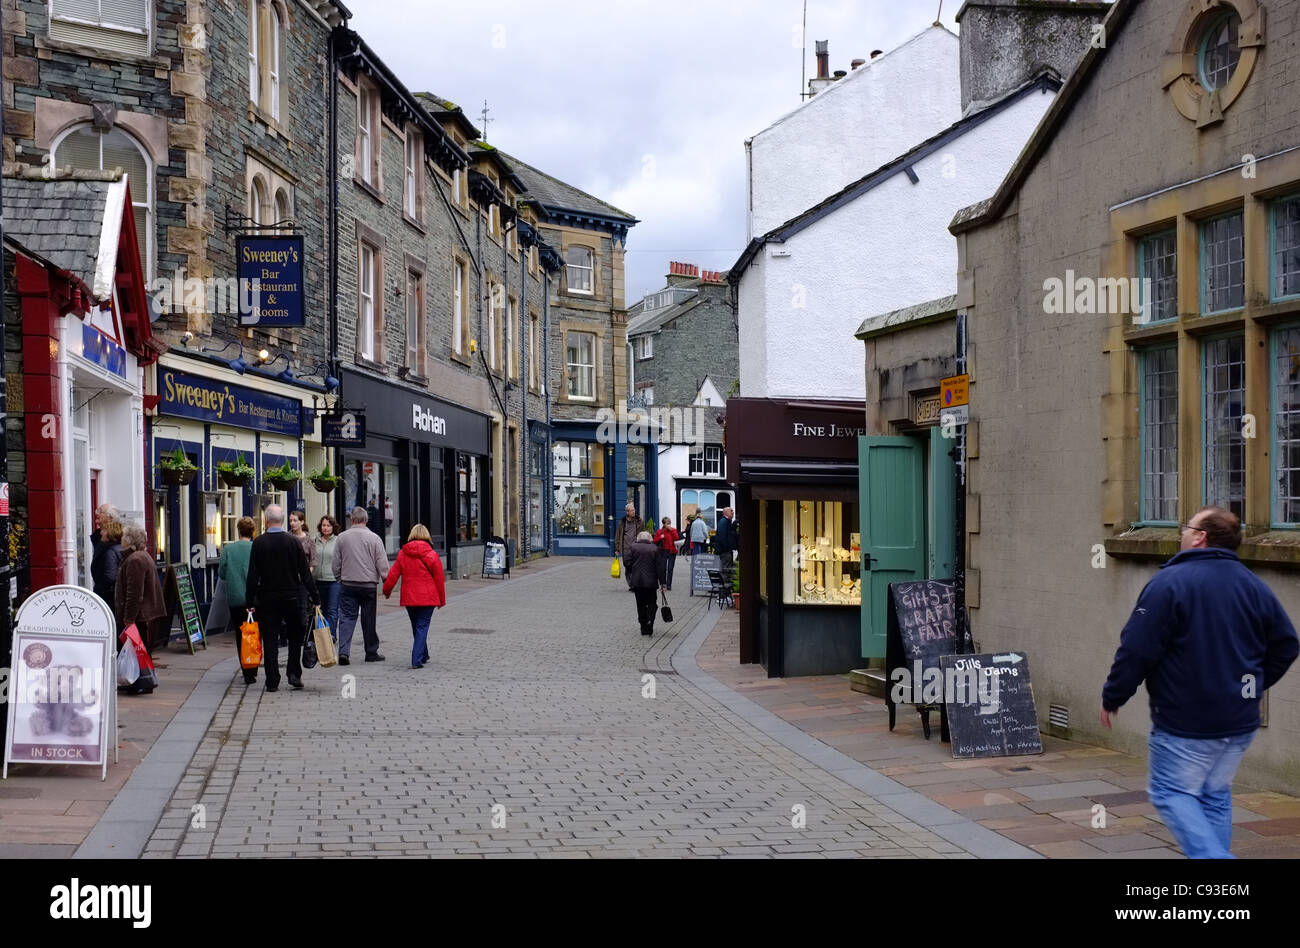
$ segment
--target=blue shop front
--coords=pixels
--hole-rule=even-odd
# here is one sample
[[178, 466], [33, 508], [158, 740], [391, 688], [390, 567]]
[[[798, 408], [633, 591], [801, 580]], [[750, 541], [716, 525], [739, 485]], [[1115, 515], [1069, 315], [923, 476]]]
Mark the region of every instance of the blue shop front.
[[613, 556], [614, 530], [628, 502], [635, 504], [637, 515], [648, 522], [664, 515], [654, 508], [657, 478], [657, 447], [651, 426], [628, 426], [613, 437], [612, 425], [595, 421], [552, 421], [551, 437], [552, 551], [555, 555]]
[[[315, 490], [307, 476], [328, 464], [327, 449], [321, 446], [311, 390], [254, 373], [240, 374], [204, 360], [168, 352], [157, 365], [156, 388], [157, 410], [147, 426], [152, 536], [160, 569], [184, 562], [190, 566], [196, 596], [205, 619], [214, 592], [221, 548], [226, 542], [238, 539], [237, 522], [244, 516], [253, 517], [259, 535], [263, 528], [263, 512], [270, 503], [305, 512], [312, 533], [321, 516], [333, 513], [332, 495]], [[178, 483], [163, 470], [162, 458], [179, 451], [198, 469], [189, 483]], [[246, 483], [228, 483], [219, 476], [218, 463], [241, 459], [256, 472]], [[303, 476], [291, 485], [271, 483], [267, 474], [286, 465]]]

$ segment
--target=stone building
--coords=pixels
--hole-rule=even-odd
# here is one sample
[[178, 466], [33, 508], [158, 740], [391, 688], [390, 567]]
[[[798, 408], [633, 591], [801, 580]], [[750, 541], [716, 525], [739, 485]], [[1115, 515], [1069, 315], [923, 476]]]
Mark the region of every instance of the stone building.
[[738, 344], [736, 315], [725, 273], [699, 270], [697, 265], [673, 261], [664, 286], [629, 308], [627, 335], [630, 391], [658, 422], [658, 478], [653, 508], [659, 519], [668, 515], [679, 528], [690, 514], [699, 514], [715, 532], [721, 509], [734, 505], [734, 494], [726, 471], [722, 421], [727, 397], [738, 389]]
[[609, 555], [613, 548], [612, 522], [622, 517], [624, 504], [630, 499], [644, 515], [655, 485], [655, 453], [640, 432], [611, 431], [610, 421], [626, 411], [627, 386], [624, 260], [627, 232], [638, 222], [633, 216], [541, 171], [513, 156], [502, 154], [526, 189], [527, 203], [536, 216], [536, 230], [550, 254], [552, 266], [561, 264], [546, 281], [543, 320], [550, 370], [548, 380], [551, 443], [549, 473], [542, 471], [543, 457], [530, 453], [530, 478], [550, 477], [550, 516], [554, 525], [552, 552], [577, 555]]
[[[1001, 185], [986, 199], [960, 212], [952, 223], [961, 262], [956, 307], [968, 315], [971, 380], [967, 582], [975, 639], [982, 650], [1020, 649], [1030, 658], [1040, 723], [1052, 732], [1141, 753], [1150, 722], [1141, 694], [1123, 708], [1112, 732], [1098, 724], [1099, 694], [1125, 623], [1142, 588], [1179, 545], [1179, 525], [1208, 503], [1229, 507], [1241, 517], [1247, 535], [1238, 555], [1275, 591], [1292, 617], [1299, 615], [1300, 485], [1300, 414], [1300, 160], [1295, 76], [1300, 75], [1300, 8], [1294, 4], [1233, 0], [1190, 4], [1181, 0], [1117, 0], [1103, 22], [1105, 46], [1090, 49]], [[1267, 722], [1244, 759], [1242, 775], [1258, 785], [1296, 792], [1300, 681], [1294, 670], [1267, 694]]]
[[[326, 463], [313, 413], [333, 377], [330, 360], [331, 168], [328, 121], [331, 31], [349, 15], [342, 5], [316, 0], [243, 0], [229, 3], [125, 0], [91, 12], [83, 5], [22, 0], [4, 18], [5, 39], [14, 45], [7, 62], [5, 157], [20, 164], [126, 171], [154, 319], [153, 334], [165, 352], [144, 379], [146, 509], [160, 563], [191, 563], [201, 603], [211, 596], [221, 542], [233, 535], [236, 520], [274, 500], [306, 508], [310, 516], [326, 511], [329, 501], [298, 484], [282, 492], [265, 482], [268, 469], [283, 464], [302, 472]], [[260, 314], [240, 313], [236, 243], [239, 236], [288, 238], [291, 232], [302, 237], [292, 295], [301, 299], [287, 318]], [[200, 472], [189, 485], [165, 487], [159, 475], [159, 456], [180, 450]], [[216, 465], [242, 456], [257, 472], [244, 486], [228, 487], [217, 476]], [[104, 478], [103, 469], [88, 472], [91, 484]]]

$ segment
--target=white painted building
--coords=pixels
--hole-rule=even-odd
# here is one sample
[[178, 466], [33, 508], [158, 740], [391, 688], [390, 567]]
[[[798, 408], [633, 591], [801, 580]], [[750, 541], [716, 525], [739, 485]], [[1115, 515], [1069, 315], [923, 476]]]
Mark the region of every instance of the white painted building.
[[[942, 26], [931, 26], [891, 51], [875, 57], [837, 80], [814, 78], [809, 85], [817, 93], [746, 142], [749, 204], [747, 241], [793, 218], [846, 185], [960, 119], [959, 38]], [[819, 57], [819, 74], [828, 72], [824, 53]]]
[[[753, 238], [731, 274], [738, 283], [741, 396], [863, 399], [865, 390], [861, 351], [851, 342], [864, 315], [883, 313], [956, 293], [957, 247], [946, 227], [956, 212], [995, 190], [1061, 85], [1049, 71], [936, 133], [920, 134], [882, 165], [867, 167], [858, 162], [856, 178], [837, 192], [826, 195]], [[840, 163], [808, 163], [801, 177], [819, 183]], [[928, 115], [923, 96], [935, 94], [928, 83], [915, 92], [919, 114]], [[946, 94], [956, 108], [961, 96], [955, 70]], [[923, 66], [930, 48], [914, 42], [910, 49]], [[889, 55], [899, 57], [910, 52], [907, 44]], [[773, 182], [772, 204], [782, 188]]]

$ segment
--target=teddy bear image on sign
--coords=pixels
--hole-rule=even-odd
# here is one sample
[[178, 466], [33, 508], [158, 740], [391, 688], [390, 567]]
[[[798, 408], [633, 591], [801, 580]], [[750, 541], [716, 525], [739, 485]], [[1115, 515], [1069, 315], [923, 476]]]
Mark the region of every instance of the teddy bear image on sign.
[[82, 739], [91, 734], [96, 726], [94, 719], [81, 712], [99, 705], [99, 698], [93, 691], [93, 685], [85, 680], [85, 670], [79, 666], [62, 665], [44, 669], [41, 676], [47, 679], [47, 683], [36, 683], [31, 689], [35, 708], [27, 720], [33, 735], [37, 737], [60, 735]]

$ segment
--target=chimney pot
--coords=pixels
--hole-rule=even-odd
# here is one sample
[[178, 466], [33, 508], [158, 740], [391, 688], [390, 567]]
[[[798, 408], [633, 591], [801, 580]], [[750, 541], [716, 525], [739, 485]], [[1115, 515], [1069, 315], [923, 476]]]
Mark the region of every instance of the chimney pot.
[[855, 71], [862, 66], [866, 64], [866, 60], [859, 58], [857, 58], [851, 61], [851, 69]]
[[834, 79], [841, 79], [847, 75], [847, 72], [844, 70], [836, 70], [834, 73]]
[[870, 53], [870, 58], [874, 59], [881, 55], [882, 55], [882, 51], [878, 49], [874, 50]]

